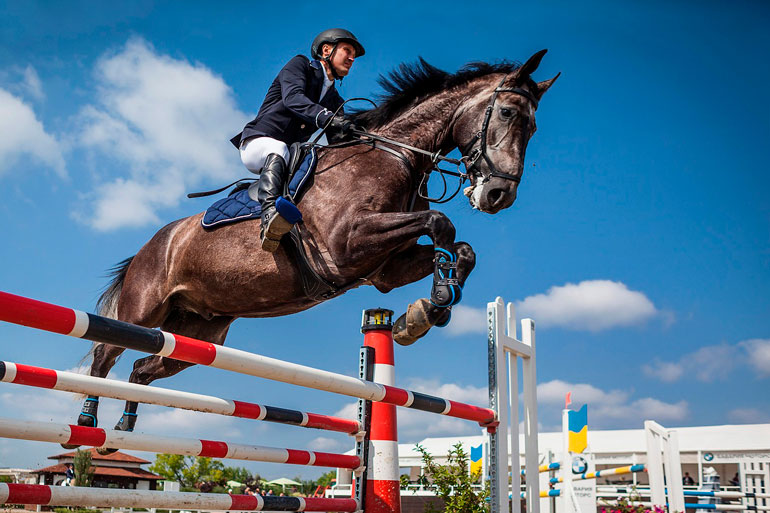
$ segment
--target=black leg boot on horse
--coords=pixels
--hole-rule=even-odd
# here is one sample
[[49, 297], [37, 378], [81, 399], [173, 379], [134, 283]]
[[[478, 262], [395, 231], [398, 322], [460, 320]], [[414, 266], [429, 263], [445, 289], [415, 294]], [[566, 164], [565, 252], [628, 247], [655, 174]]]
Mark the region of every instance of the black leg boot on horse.
[[[410, 345], [425, 334], [431, 326], [442, 327], [450, 323], [452, 306], [460, 302], [462, 295], [462, 284], [458, 274], [458, 256], [453, 252], [436, 246], [433, 261], [433, 283], [431, 291], [430, 300], [420, 299], [409, 305], [406, 313], [400, 316], [393, 325], [394, 340], [401, 345]], [[470, 259], [469, 272], [475, 264], [475, 256]]]
[[[99, 400], [97, 396], [88, 396], [85, 401], [78, 419], [77, 426], [98, 427], [98, 419], [97, 421]], [[60, 445], [64, 448], [69, 450], [78, 448], [81, 445], [73, 444], [69, 444], [61, 443]]]
[[[122, 416], [113, 429], [117, 431], [124, 431], [133, 432], [137, 419], [137, 414], [138, 402], [127, 401]], [[109, 455], [119, 450], [115, 448], [102, 447], [97, 449], [97, 452], [102, 455]]]
[[285, 183], [288, 177], [287, 166], [282, 156], [275, 154], [269, 154], [266, 160], [257, 183], [257, 199], [261, 206], [261, 222], [260, 239], [263, 250], [273, 253], [278, 249], [282, 237], [292, 229], [295, 220], [287, 218], [280, 213], [276, 207], [276, 202], [282, 198]]

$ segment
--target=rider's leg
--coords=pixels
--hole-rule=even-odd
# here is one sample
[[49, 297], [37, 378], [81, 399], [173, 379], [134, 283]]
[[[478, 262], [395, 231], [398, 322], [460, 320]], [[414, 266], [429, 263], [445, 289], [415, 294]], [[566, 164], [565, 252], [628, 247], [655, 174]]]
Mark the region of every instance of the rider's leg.
[[262, 249], [271, 253], [276, 251], [283, 236], [292, 229], [293, 224], [279, 213], [276, 209], [276, 200], [281, 197], [284, 189], [284, 184], [288, 177], [287, 166], [282, 156], [275, 154], [270, 154], [266, 160], [258, 183], [257, 198], [261, 206], [261, 228], [260, 237]]
[[254, 199], [260, 202], [262, 212], [260, 238], [263, 250], [273, 253], [278, 247], [282, 236], [290, 230], [293, 225], [276, 211], [275, 204], [276, 200], [282, 196], [285, 182], [288, 177], [287, 163], [289, 158], [289, 150], [285, 143], [268, 137], [258, 137], [243, 142], [241, 148], [241, 158], [246, 168], [255, 173], [260, 173], [260, 180], [249, 189], [249, 195]]

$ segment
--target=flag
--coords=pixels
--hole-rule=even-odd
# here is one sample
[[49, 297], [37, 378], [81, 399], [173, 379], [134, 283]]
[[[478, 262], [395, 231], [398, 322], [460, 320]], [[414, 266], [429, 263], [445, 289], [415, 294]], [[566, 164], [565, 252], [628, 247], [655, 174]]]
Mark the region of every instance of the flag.
[[471, 447], [470, 454], [470, 461], [471, 459], [470, 470], [471, 474], [477, 473], [480, 474], [483, 470], [482, 466], [483, 464], [483, 444], [476, 447]]
[[577, 411], [568, 410], [568, 450], [573, 453], [581, 453], [587, 448], [587, 404]]

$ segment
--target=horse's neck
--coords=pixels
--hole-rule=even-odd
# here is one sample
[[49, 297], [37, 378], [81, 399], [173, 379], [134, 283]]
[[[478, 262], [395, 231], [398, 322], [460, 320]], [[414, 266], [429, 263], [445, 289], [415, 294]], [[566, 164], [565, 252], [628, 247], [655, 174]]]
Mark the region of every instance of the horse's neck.
[[[434, 152], [439, 151], [444, 154], [457, 147], [457, 143], [453, 140], [452, 133], [453, 126], [461, 111], [466, 106], [470, 96], [478, 96], [478, 90], [484, 85], [471, 83], [451, 90], [441, 92], [431, 96], [412, 106], [394, 120], [386, 124], [377, 132], [386, 137], [390, 137], [427, 151]], [[418, 160], [426, 164], [426, 159], [418, 159], [414, 154], [409, 157], [414, 165]]]

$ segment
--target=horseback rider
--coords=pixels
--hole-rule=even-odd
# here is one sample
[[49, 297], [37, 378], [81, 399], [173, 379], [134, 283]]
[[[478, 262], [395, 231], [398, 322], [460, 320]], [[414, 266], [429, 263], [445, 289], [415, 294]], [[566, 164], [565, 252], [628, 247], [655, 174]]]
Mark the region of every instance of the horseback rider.
[[343, 100], [335, 89], [335, 79], [341, 80], [348, 74], [355, 59], [364, 55], [365, 50], [353, 34], [347, 30], [336, 28], [321, 32], [313, 41], [311, 47], [312, 61], [303, 55], [294, 56], [282, 69], [272, 83], [257, 115], [231, 142], [240, 150], [241, 160], [249, 171], [261, 175], [258, 183], [249, 190], [249, 194], [261, 204], [261, 223], [260, 240], [262, 249], [272, 253], [278, 248], [282, 236], [292, 229], [293, 224], [284, 218], [276, 209], [276, 200], [282, 196], [288, 175], [289, 147], [293, 142], [306, 142], [317, 129], [326, 128], [332, 135], [345, 136], [354, 125], [342, 115]]

